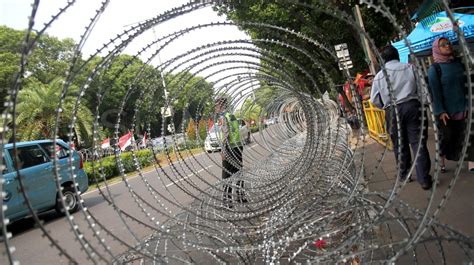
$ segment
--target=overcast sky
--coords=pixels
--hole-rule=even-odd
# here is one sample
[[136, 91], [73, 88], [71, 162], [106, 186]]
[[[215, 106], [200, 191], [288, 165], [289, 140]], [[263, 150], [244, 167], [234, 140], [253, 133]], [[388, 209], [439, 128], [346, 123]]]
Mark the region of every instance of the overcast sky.
[[[190, 0], [111, 0], [82, 50], [84, 56], [89, 56], [105, 43], [136, 23], [156, 16], [172, 8], [185, 4]], [[61, 38], [73, 38], [77, 43], [89, 20], [101, 4], [101, 0], [77, 0], [75, 4], [64, 14], [59, 17], [47, 31], [48, 34]], [[145, 33], [128, 46], [124, 52], [128, 54], [134, 54], [143, 47], [157, 37], [191, 26], [220, 21], [226, 21], [224, 17], [220, 17], [208, 7], [158, 25], [153, 29]], [[197, 46], [217, 41], [240, 39], [250, 39], [247, 35], [234, 26], [226, 26], [199, 30], [180, 38], [162, 52], [160, 56], [162, 61], [172, 58]], [[25, 29], [27, 26], [33, 0], [0, 0], [0, 24], [17, 29]], [[42, 28], [44, 23], [51, 19], [52, 15], [58, 12], [59, 8], [66, 5], [67, 0], [42, 0], [36, 16], [34, 29], [38, 30]], [[142, 59], [149, 54], [145, 53]]]

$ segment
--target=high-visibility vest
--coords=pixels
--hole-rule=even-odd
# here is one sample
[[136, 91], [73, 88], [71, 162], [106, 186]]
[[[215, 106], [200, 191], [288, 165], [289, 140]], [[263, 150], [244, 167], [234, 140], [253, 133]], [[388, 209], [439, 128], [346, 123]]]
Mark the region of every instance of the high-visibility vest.
[[[235, 147], [242, 146], [239, 128], [239, 123], [235, 116], [234, 115], [226, 112], [224, 116], [226, 125], [228, 132], [228, 145], [231, 147]], [[221, 134], [221, 139], [224, 139], [223, 130], [220, 130]]]

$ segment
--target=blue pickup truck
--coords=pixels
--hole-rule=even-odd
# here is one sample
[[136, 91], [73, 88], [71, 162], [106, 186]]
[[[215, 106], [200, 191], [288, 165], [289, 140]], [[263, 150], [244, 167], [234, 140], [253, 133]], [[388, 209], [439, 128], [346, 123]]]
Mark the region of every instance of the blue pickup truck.
[[[4, 145], [3, 159], [3, 168], [2, 173], [4, 181], [2, 188], [3, 194], [3, 204], [7, 207], [4, 213], [6, 218], [11, 222], [25, 217], [31, 214], [26, 204], [24, 196], [20, 188], [18, 173], [20, 174], [23, 185], [26, 191], [26, 195], [33, 209], [39, 213], [55, 208], [58, 213], [63, 214], [64, 212], [63, 205], [60, 200], [60, 192], [57, 188], [53, 162], [55, 156], [58, 160], [57, 166], [59, 181], [64, 197], [66, 208], [70, 213], [77, 211], [79, 204], [79, 195], [74, 188], [72, 179], [75, 175], [75, 182], [78, 184], [77, 191], [84, 192], [88, 189], [88, 181], [87, 176], [83, 168], [83, 162], [81, 156], [62, 140], [57, 140], [55, 146], [52, 140], [37, 140], [39, 141], [20, 142], [16, 143], [16, 150], [13, 149], [13, 144], [8, 144]], [[71, 167], [69, 164], [69, 152], [72, 152], [73, 161]]]

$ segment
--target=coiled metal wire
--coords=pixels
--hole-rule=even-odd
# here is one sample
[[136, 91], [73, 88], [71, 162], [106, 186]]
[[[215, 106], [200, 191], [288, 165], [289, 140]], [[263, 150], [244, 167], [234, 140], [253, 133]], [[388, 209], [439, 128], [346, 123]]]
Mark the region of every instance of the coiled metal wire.
[[[25, 201], [40, 232], [49, 243], [53, 253], [62, 257], [66, 263], [195, 263], [199, 264], [220, 263], [285, 263], [336, 263], [340, 264], [379, 263], [433, 263], [468, 262], [473, 260], [473, 238], [439, 221], [440, 212], [451, 197], [459, 178], [462, 160], [448, 186], [442, 193], [436, 186], [426, 195], [427, 203], [421, 208], [401, 199], [409, 184], [395, 179], [389, 190], [377, 189], [374, 183], [392, 157], [391, 151], [371, 141], [363, 121], [361, 128], [353, 131], [339, 114], [338, 105], [319, 91], [334, 91], [338, 80], [333, 80], [313, 54], [314, 49], [325, 53], [337, 63], [336, 53], [321, 40], [313, 39], [300, 32], [267, 23], [248, 21], [238, 25], [228, 21], [211, 21], [207, 23], [183, 27], [163, 36], [154, 36], [153, 41], [143, 44], [139, 39], [176, 18], [192, 18], [199, 10], [211, 8], [220, 1], [196, 1], [172, 9], [125, 28], [83, 61], [79, 60], [83, 47], [91, 41], [88, 37], [112, 1], [102, 1], [80, 37], [64, 83], [61, 98], [51, 99], [58, 103], [56, 123], [60, 122], [62, 100], [71, 88], [71, 84], [87, 67], [94, 66], [82, 83], [75, 104], [75, 116], [90, 85], [129, 47], [138, 43], [142, 45], [132, 56], [163, 73], [188, 73], [191, 77], [200, 76], [214, 85], [215, 95], [229, 95], [231, 110], [237, 110], [246, 99], [253, 99], [260, 82], [267, 82], [275, 93], [260, 113], [260, 120], [276, 119], [277, 123], [265, 127], [263, 123], [251, 135], [251, 143], [244, 146], [244, 167], [230, 179], [221, 179], [221, 157], [216, 154], [194, 154], [190, 146], [180, 147], [180, 139], [187, 136], [184, 128], [174, 128], [173, 117], [163, 120], [160, 135], [166, 136], [163, 149], [157, 150], [150, 143], [145, 147], [157, 155], [163, 153], [167, 161], [155, 160], [151, 169], [140, 167], [137, 144], [132, 141], [131, 155], [136, 168], [133, 180], [126, 172], [117, 144], [107, 151], [101, 150], [98, 129], [102, 125], [99, 110], [105, 95], [113, 92], [105, 86], [97, 93], [97, 106], [94, 112], [94, 143], [92, 148], [81, 151], [84, 157], [92, 161], [100, 177], [93, 180], [106, 183], [98, 188], [97, 196], [108, 204], [107, 211], [97, 212], [83, 193], [78, 213], [61, 217], [69, 227], [67, 231], [77, 243], [72, 249], [60, 244], [51, 227], [44, 223], [33, 208], [24, 189]], [[40, 36], [70, 9], [77, 1], [68, 1], [44, 26], [34, 27], [35, 15], [41, 3], [34, 1], [23, 45], [20, 65], [3, 117], [11, 121], [3, 123], [3, 145], [8, 132], [16, 133], [17, 97], [25, 79], [25, 68]], [[225, 39], [196, 46], [164, 61], [160, 59], [169, 49], [190, 35], [207, 29], [220, 30], [243, 25], [272, 31], [275, 37], [266, 39]], [[151, 77], [141, 68], [134, 82], [149, 79], [149, 86], [138, 92], [139, 97], [132, 99], [129, 95], [136, 92], [133, 83], [116, 108], [115, 141], [119, 140], [122, 115], [133, 116], [133, 124], [137, 124], [137, 113], [124, 113], [124, 104], [133, 99], [137, 111], [146, 102], [151, 109], [157, 105], [156, 95], [169, 84], [163, 84], [163, 77]], [[377, 50], [370, 36], [356, 24], [351, 16], [323, 1], [317, 5], [287, 2], [326, 13], [367, 37], [373, 50]], [[13, 263], [22, 259], [2, 209], [3, 261]], [[326, 85], [321, 88], [306, 68], [293, 58], [256, 44], [268, 44], [296, 52], [313, 63]], [[121, 177], [121, 195], [114, 191], [115, 186], [106, 180], [101, 159], [97, 155], [115, 155], [115, 165]], [[183, 89], [165, 99], [165, 108], [173, 105], [178, 98], [192, 99], [194, 93], [183, 90], [192, 78], [183, 74], [176, 74], [171, 82]], [[237, 190], [239, 181], [243, 181], [247, 204], [234, 201], [230, 209], [223, 199], [224, 187], [229, 186]], [[383, 2], [361, 0], [361, 4], [373, 8], [399, 29], [402, 36], [407, 36]], [[464, 38], [460, 36], [460, 46], [464, 53], [463, 61], [468, 72], [472, 71], [472, 57]], [[301, 81], [301, 76], [282, 67], [282, 62], [292, 66], [310, 82], [311, 86]], [[427, 92], [421, 65], [415, 62], [421, 86]], [[364, 120], [360, 102], [356, 100], [355, 105], [360, 122]], [[205, 102], [201, 102], [192, 113], [204, 113]], [[76, 122], [73, 118], [69, 133], [71, 141]], [[472, 80], [468, 77], [469, 99], [472, 94]], [[154, 138], [148, 122], [146, 132]], [[56, 189], [61, 190], [56, 171]], [[439, 179], [439, 172], [435, 169], [434, 178]], [[116, 72], [115, 77], [122, 75], [123, 69]], [[135, 125], [127, 129], [135, 134]], [[349, 73], [346, 68], [344, 73], [349, 81]], [[473, 118], [469, 115], [470, 130]], [[215, 119], [210, 115], [201, 119]]]

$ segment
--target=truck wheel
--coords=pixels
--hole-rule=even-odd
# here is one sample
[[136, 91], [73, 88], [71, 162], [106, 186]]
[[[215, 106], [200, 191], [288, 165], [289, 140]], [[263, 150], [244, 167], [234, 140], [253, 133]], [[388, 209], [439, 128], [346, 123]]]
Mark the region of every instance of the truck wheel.
[[[77, 211], [79, 207], [79, 197], [71, 186], [68, 186], [64, 187], [63, 192], [65, 203], [69, 210], [68, 211], [69, 213], [73, 213]], [[58, 214], [62, 215], [66, 213], [65, 212], [62, 204], [60, 199], [61, 193], [62, 192], [58, 192], [57, 197], [56, 204], [55, 208]]]

